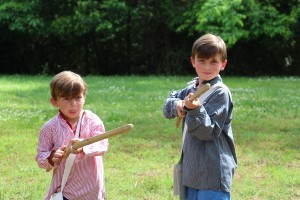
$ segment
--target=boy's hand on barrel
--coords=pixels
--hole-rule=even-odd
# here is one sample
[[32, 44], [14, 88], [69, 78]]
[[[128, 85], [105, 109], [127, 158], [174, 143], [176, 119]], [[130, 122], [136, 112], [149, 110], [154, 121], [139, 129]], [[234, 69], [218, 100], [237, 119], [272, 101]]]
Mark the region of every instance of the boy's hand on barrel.
[[194, 94], [190, 93], [184, 100], [184, 105], [189, 109], [194, 109], [201, 106], [201, 104], [199, 100], [199, 98], [195, 98], [195, 99], [191, 101], [190, 97]]
[[83, 148], [82, 147], [77, 149], [73, 148], [73, 144], [74, 144], [78, 142], [84, 140], [80, 138], [73, 138], [70, 142], [69, 147], [70, 145], [71, 150], [69, 151], [74, 154], [78, 154], [82, 152], [83, 150]]
[[180, 100], [176, 102], [176, 110], [179, 118], [180, 116], [181, 118], [185, 117], [186, 114], [183, 108], [184, 106], [184, 101], [182, 100]]

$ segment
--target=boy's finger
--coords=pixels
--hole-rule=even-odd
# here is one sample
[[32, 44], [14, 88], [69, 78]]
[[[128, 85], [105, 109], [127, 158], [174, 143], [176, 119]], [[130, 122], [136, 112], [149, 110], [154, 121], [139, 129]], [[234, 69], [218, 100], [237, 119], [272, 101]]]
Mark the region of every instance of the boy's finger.
[[54, 157], [52, 159], [53, 163], [58, 164], [60, 162], [60, 158]]

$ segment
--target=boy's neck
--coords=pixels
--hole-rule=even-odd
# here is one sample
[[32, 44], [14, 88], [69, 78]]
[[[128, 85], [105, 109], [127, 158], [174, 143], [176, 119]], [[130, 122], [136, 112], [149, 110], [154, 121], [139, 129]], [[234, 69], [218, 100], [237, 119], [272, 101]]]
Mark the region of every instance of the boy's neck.
[[213, 81], [219, 77], [219, 75], [210, 80], [203, 80], [198, 77], [198, 86], [204, 85], [204, 84], [213, 82]]
[[81, 115], [77, 118], [75, 119], [69, 120], [71, 119], [68, 119], [59, 109], [59, 112], [61, 116], [66, 122], [70, 128], [74, 131], [76, 130], [77, 124], [79, 119]]

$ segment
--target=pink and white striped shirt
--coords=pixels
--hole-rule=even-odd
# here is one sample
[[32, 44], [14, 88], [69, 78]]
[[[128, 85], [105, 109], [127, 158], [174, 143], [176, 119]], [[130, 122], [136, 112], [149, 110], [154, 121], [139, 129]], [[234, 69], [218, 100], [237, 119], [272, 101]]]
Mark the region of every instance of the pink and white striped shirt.
[[[102, 156], [107, 152], [109, 144], [108, 143], [108, 139], [106, 139], [87, 146], [83, 147], [83, 153], [77, 154], [65, 186], [63, 192], [63, 196], [70, 200], [105, 200], [104, 175], [104, 170]], [[38, 142], [36, 158], [39, 167], [46, 169], [51, 166], [47, 159], [50, 155], [53, 149], [68, 145], [69, 141], [74, 138], [74, 133], [68, 123], [59, 112], [55, 117], [50, 120], [41, 128]], [[85, 110], [82, 118], [79, 138], [85, 139], [104, 133], [105, 129], [103, 123], [99, 117], [90, 111]], [[66, 159], [63, 159], [59, 165], [54, 169], [51, 184], [47, 194], [44, 200], [49, 200], [52, 194], [60, 191], [61, 183]]]

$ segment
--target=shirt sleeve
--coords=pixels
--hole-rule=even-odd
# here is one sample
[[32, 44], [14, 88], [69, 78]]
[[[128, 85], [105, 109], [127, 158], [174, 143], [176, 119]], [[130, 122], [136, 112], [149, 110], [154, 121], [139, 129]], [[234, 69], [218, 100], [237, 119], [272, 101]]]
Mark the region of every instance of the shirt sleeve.
[[51, 130], [44, 128], [42, 128], [40, 132], [39, 139], [38, 138], [37, 153], [35, 159], [37, 162], [39, 167], [47, 170], [48, 171], [53, 168], [48, 161], [48, 157], [49, 157], [53, 148], [52, 146], [51, 137], [50, 139], [48, 132]]
[[[108, 139], [104, 139], [104, 140], [99, 141], [89, 145], [83, 147], [83, 152], [85, 155], [86, 156], [99, 156], [104, 155], [107, 151], [109, 146]], [[90, 122], [90, 137], [92, 137], [105, 133], [105, 129], [103, 124], [102, 122], [99, 118]]]
[[213, 140], [220, 136], [225, 122], [228, 118], [232, 105], [228, 92], [224, 89], [221, 88], [216, 91], [208, 101], [204, 102], [204, 104], [198, 108], [191, 110], [186, 110], [187, 113], [186, 118], [186, 122], [188, 126], [188, 133], [193, 135], [197, 137], [198, 139], [203, 140]]
[[[108, 148], [108, 139], [104, 139], [104, 140], [99, 141], [89, 145], [83, 147], [83, 151], [85, 155], [90, 156], [99, 156], [103, 155], [107, 152]], [[102, 134], [101, 132], [100, 134]]]

